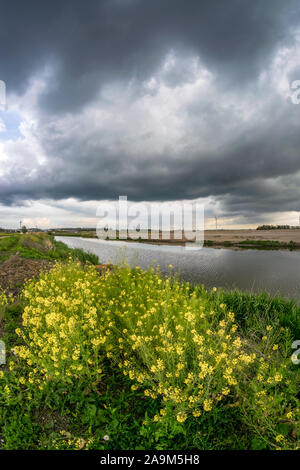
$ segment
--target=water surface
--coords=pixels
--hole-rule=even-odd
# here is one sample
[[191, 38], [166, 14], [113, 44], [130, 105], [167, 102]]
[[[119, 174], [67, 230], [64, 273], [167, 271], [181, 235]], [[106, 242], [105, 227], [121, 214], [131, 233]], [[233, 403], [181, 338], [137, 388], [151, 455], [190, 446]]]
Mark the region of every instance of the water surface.
[[97, 255], [101, 263], [121, 263], [126, 259], [131, 266], [139, 266], [143, 268], [159, 265], [162, 272], [166, 273], [170, 270], [168, 266], [173, 264], [173, 271], [177, 272], [182, 279], [196, 283], [200, 283], [208, 287], [237, 288], [253, 292], [266, 291], [274, 295], [279, 294], [300, 299], [300, 252], [253, 250], [254, 249], [240, 251], [227, 249], [205, 248], [198, 250], [188, 250], [181, 246], [153, 245], [142, 243], [115, 241], [110, 241], [72, 237], [56, 237], [56, 239], [62, 241], [72, 248], [81, 248]]

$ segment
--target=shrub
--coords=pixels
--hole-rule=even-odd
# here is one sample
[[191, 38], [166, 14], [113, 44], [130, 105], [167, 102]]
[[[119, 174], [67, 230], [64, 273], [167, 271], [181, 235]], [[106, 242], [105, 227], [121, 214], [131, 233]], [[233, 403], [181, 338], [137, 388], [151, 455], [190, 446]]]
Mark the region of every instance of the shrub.
[[42, 388], [47, 381], [56, 381], [62, 383], [70, 383], [77, 381], [91, 383], [98, 380], [102, 373], [101, 366], [102, 357], [101, 346], [106, 339], [97, 310], [99, 295], [99, 277], [94, 269], [81, 267], [80, 263], [71, 262], [66, 266], [59, 264], [48, 273], [42, 274], [37, 282], [31, 282], [26, 285], [23, 294], [25, 305], [22, 317], [23, 329], [17, 329], [17, 334], [24, 340], [24, 346], [18, 346], [14, 348], [15, 354], [27, 362], [32, 369], [35, 382]]
[[[182, 422], [190, 415], [199, 416], [203, 412], [209, 412], [218, 403], [230, 395], [242, 372], [248, 369], [255, 359], [255, 354], [250, 355], [245, 352], [241, 340], [236, 333], [237, 327], [234, 322], [234, 313], [226, 311], [225, 305], [220, 305], [218, 311], [213, 310], [211, 304], [205, 297], [199, 298], [190, 292], [189, 286], [168, 279], [163, 281], [158, 274], [126, 270], [118, 270], [118, 280], [108, 277], [106, 288], [108, 299], [114, 299], [114, 322], [112, 347], [108, 354], [134, 383], [133, 388], [146, 388], [144, 394], [155, 398], [160, 395], [164, 402], [172, 411], [177, 420]], [[117, 296], [114, 291], [116, 284], [120, 290]]]

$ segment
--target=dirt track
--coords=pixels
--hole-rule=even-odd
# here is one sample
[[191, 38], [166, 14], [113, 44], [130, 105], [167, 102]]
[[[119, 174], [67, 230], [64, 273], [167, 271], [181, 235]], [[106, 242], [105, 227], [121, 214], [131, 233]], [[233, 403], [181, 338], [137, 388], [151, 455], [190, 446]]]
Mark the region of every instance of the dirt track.
[[51, 262], [44, 260], [36, 260], [23, 258], [16, 255], [12, 255], [9, 259], [0, 264], [0, 285], [3, 289], [7, 289], [11, 294], [16, 294], [20, 291], [25, 280], [33, 278], [39, 275], [40, 271], [49, 269], [51, 265]]

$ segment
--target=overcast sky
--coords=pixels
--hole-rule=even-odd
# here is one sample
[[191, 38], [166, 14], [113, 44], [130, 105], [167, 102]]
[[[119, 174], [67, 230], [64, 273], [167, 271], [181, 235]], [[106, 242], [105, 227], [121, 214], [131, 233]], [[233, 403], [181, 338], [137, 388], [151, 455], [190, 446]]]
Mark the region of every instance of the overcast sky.
[[164, 201], [198, 200], [205, 202], [208, 227], [216, 214], [222, 227], [246, 227], [265, 222], [298, 224], [300, 208], [300, 106], [292, 102], [291, 82], [300, 79], [300, 5], [298, 0], [68, 0], [0, 0], [0, 78], [7, 86], [6, 109], [0, 112], [0, 226], [17, 227], [21, 218], [30, 226], [93, 226], [96, 222], [96, 209], [99, 201], [116, 199], [123, 194], [133, 201]]

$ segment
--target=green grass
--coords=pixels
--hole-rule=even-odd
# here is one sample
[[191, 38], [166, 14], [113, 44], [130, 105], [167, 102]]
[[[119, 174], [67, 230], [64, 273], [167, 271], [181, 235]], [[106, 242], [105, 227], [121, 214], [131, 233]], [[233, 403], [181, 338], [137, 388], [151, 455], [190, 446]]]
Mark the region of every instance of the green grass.
[[11, 236], [0, 238], [0, 253], [3, 252], [8, 252], [12, 251], [14, 252], [16, 251], [16, 247], [19, 245], [20, 241], [20, 236], [16, 235], [11, 235]]
[[283, 249], [288, 249], [292, 251], [297, 248], [297, 244], [293, 241], [288, 242], [282, 242], [274, 240], [250, 240], [246, 239], [248, 240], [244, 240], [236, 242], [226, 240], [222, 241], [204, 240], [204, 247], [222, 246], [228, 248], [233, 247], [249, 249], [249, 248], [258, 249], [270, 249], [274, 250]]
[[264, 248], [277, 249], [286, 248], [292, 250], [296, 249], [296, 244], [294, 241], [286, 242], [282, 242], [274, 240], [244, 240], [239, 242], [236, 244], [240, 246], [255, 247], [266, 249]]
[[[286, 297], [278, 296], [273, 297], [267, 293], [260, 293], [254, 294], [236, 289], [234, 290], [228, 290], [218, 289], [216, 294], [208, 290], [210, 298], [215, 302], [225, 303], [230, 310], [234, 312], [240, 327], [245, 331], [254, 330], [259, 326], [270, 323], [278, 327], [288, 327], [295, 339], [300, 339], [300, 309], [299, 302], [293, 299], [287, 299]], [[201, 291], [203, 287], [196, 286], [195, 289]]]
[[85, 251], [79, 248], [71, 249], [66, 246], [63, 242], [53, 240], [54, 246], [53, 250], [50, 250], [48, 254], [51, 259], [60, 260], [65, 260], [70, 257], [75, 260], [76, 259], [83, 263], [88, 262], [95, 265], [100, 263], [99, 262], [98, 256], [93, 254], [89, 252], [85, 252]]
[[91, 253], [85, 252], [81, 249], [70, 249], [63, 243], [54, 239], [54, 237], [45, 233], [30, 233], [25, 234], [14, 234], [4, 238], [0, 238], [0, 262], [8, 258], [10, 254], [14, 254], [18, 253], [21, 257], [32, 259], [45, 259], [50, 261], [61, 260], [66, 260], [70, 257], [73, 259], [77, 259], [83, 263], [88, 262], [92, 264], [98, 264], [99, 262], [98, 257]]

